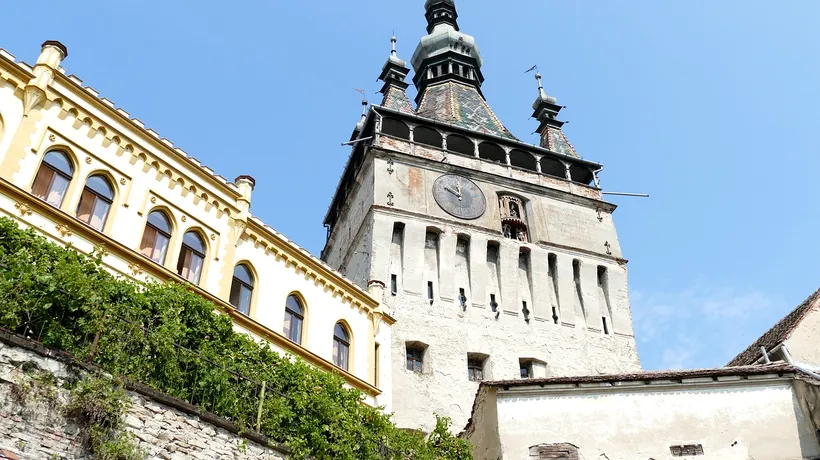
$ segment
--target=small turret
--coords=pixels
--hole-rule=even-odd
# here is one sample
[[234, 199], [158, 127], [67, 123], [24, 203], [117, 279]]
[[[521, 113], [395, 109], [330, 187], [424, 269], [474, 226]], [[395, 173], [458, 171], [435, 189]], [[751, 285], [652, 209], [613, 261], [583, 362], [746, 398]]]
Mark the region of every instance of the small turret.
[[364, 98], [361, 103], [362, 103], [362, 113], [360, 119], [355, 126], [353, 131], [349, 140], [352, 141], [356, 140], [364, 128], [366, 120], [367, 112], [368, 101]]
[[410, 70], [407, 66], [406, 62], [398, 57], [396, 48], [397, 38], [393, 35], [391, 38], [391, 53], [381, 72], [379, 79], [385, 83], [380, 91], [384, 96], [381, 106], [407, 113], [413, 113], [413, 107], [406, 93], [406, 89], [410, 86], [405, 80]]
[[575, 157], [579, 157], [574, 148], [570, 143], [561, 129], [566, 122], [556, 119], [563, 107], [557, 104], [557, 99], [547, 94], [544, 89], [542, 82], [542, 74], [536, 73], [535, 77], [538, 83], [538, 96], [533, 105], [534, 112], [532, 116], [540, 122], [539, 126], [536, 131], [540, 136], [540, 146], [554, 152]]
[[479, 92], [484, 79], [481, 69], [483, 62], [474, 37], [461, 32], [457, 20], [457, 14], [454, 0], [428, 0], [425, 5], [428, 35], [422, 38], [411, 60], [415, 73], [413, 80], [419, 91], [416, 101], [420, 102], [427, 87], [443, 82], [450, 81], [459, 82], [473, 87]]
[[30, 80], [26, 86], [24, 96], [24, 114], [27, 116], [30, 111], [38, 107], [42, 107], [47, 99], [46, 90], [53, 81], [55, 72], [57, 72], [63, 59], [67, 57], [68, 53], [67, 48], [60, 41], [48, 40], [42, 44], [41, 52], [33, 69], [34, 77]]

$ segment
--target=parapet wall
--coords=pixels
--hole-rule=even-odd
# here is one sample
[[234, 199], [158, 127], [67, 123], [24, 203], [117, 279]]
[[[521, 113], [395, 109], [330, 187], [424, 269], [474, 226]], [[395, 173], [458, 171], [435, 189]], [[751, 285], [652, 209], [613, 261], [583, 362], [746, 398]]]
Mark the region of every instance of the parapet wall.
[[[82, 445], [80, 428], [62, 415], [60, 405], [68, 400], [68, 391], [60, 388], [60, 384], [79, 375], [77, 368], [69, 364], [66, 357], [24, 339], [0, 331], [0, 458], [27, 460], [52, 459], [90, 459]], [[126, 429], [134, 435], [136, 443], [147, 453], [147, 459], [181, 460], [186, 459], [249, 459], [282, 460], [287, 458], [287, 449], [267, 443], [263, 438], [254, 440], [252, 435], [238, 436], [239, 430], [226, 420], [200, 413], [193, 406], [146, 388], [133, 388], [127, 392], [132, 404], [125, 418]], [[58, 383], [49, 399], [30, 394], [21, 397], [18, 387], [21, 383], [26, 382], [32, 369], [47, 371], [56, 377]]]

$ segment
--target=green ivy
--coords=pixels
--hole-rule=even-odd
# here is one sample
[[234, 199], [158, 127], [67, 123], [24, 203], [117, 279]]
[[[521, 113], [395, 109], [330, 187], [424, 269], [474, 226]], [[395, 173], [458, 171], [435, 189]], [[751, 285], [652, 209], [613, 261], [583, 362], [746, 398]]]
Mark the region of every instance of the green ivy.
[[216, 313], [217, 307], [179, 284], [139, 283], [113, 276], [101, 267], [100, 256], [90, 257], [49, 242], [34, 230], [20, 230], [12, 220], [0, 218], [0, 326], [86, 359], [96, 349], [92, 362], [114, 375], [127, 377], [228, 419], [245, 428], [256, 430], [262, 381], [267, 386], [259, 431], [273, 440], [289, 445], [297, 458], [368, 460], [395, 459], [444, 460], [470, 460], [469, 446], [449, 432], [449, 420], [439, 417], [436, 429], [427, 437], [397, 428], [386, 413], [362, 403], [363, 395], [358, 390], [347, 388], [339, 375], [321, 371], [301, 361], [278, 355], [266, 345], [234, 331], [229, 316]]
[[63, 409], [66, 416], [82, 427], [85, 445], [95, 460], [143, 460], [147, 454], [137, 447], [134, 437], [123, 428], [123, 421], [131, 402], [119, 383], [103, 378], [86, 377], [71, 390], [68, 401]]

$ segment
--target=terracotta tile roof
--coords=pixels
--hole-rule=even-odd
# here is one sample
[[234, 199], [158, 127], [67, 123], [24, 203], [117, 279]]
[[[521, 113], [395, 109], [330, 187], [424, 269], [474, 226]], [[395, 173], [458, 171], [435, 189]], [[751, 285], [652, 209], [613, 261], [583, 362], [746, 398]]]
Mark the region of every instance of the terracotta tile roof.
[[501, 123], [484, 99], [474, 87], [454, 82], [446, 82], [427, 88], [419, 104], [418, 115], [478, 132], [497, 135], [510, 139], [516, 139]]
[[728, 363], [727, 366], [738, 366], [754, 364], [762, 355], [759, 347], [765, 347], [768, 351], [785, 341], [791, 334], [797, 326], [812, 309], [820, 303], [820, 289], [818, 289], [794, 310], [783, 318], [759, 338], [745, 350]]
[[385, 95], [381, 106], [400, 112], [414, 115], [415, 111], [406, 93], [406, 92], [394, 87], [390, 87]]
[[656, 371], [649, 371], [633, 373], [600, 375], [521, 379], [481, 382], [483, 387], [503, 387], [562, 384], [608, 383], [617, 382], [636, 381], [675, 380], [695, 378], [712, 377], [744, 376], [777, 373], [799, 373], [799, 370], [785, 363], [773, 363], [768, 365], [754, 366], [730, 367], [707, 369]]

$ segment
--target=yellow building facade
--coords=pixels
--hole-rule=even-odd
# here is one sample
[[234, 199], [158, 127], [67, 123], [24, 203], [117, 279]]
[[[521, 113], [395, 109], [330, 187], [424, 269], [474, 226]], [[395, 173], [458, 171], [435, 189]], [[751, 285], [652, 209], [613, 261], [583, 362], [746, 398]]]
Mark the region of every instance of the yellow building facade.
[[0, 48], [0, 214], [14, 219], [20, 226], [36, 228], [56, 243], [70, 244], [82, 253], [101, 252], [105, 266], [116, 274], [136, 280], [172, 281], [186, 284], [232, 318], [236, 329], [268, 342], [278, 351], [299, 357], [322, 369], [340, 373], [349, 385], [364, 392], [368, 404], [391, 407], [390, 352], [392, 318], [380, 308], [383, 285], [374, 281], [366, 292], [251, 214], [250, 209], [255, 182], [250, 176], [241, 176], [231, 183], [181, 150], [72, 75], [61, 66], [69, 51], [60, 42], [46, 41], [34, 67], [18, 61]]

